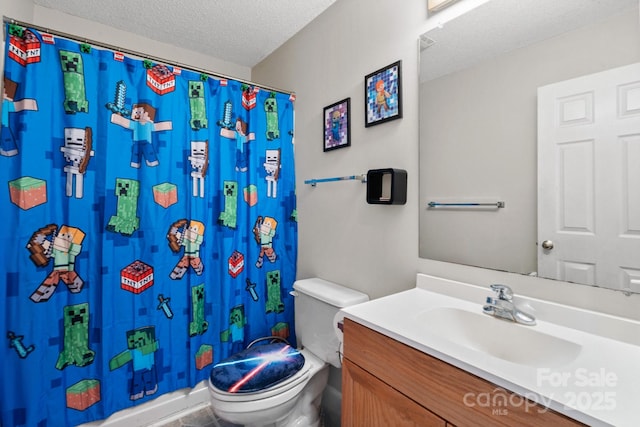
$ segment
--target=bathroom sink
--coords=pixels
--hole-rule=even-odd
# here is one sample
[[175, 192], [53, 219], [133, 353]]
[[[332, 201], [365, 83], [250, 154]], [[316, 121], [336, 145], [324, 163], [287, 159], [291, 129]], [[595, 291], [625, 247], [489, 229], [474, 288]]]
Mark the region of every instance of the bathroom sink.
[[[637, 426], [640, 415], [638, 395], [640, 380], [640, 321], [629, 319], [520, 295], [512, 300], [516, 307], [534, 316], [537, 323], [532, 326], [501, 319], [483, 312], [487, 297], [500, 298], [491, 288], [418, 273], [416, 287], [343, 309], [341, 313], [345, 319], [356, 322], [405, 345], [479, 377], [501, 388], [532, 400], [590, 426]], [[480, 402], [474, 399], [473, 404], [485, 404], [494, 414], [501, 413], [501, 407], [489, 407], [496, 402]], [[597, 405], [594, 399], [605, 395], [603, 405]]]
[[429, 334], [470, 349], [485, 353], [509, 362], [536, 367], [555, 367], [564, 365], [576, 359], [580, 352], [582, 347], [577, 343], [536, 330], [536, 326], [526, 326], [503, 320], [481, 313], [476, 313], [463, 309], [451, 307], [439, 307], [420, 312], [415, 316], [414, 323], [428, 329]]

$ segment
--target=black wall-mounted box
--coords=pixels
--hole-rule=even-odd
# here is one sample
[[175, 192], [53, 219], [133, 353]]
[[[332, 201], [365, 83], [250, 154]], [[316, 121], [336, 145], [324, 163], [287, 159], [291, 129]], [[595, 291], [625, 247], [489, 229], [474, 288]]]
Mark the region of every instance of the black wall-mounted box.
[[385, 168], [387, 169], [381, 169], [369, 170], [367, 173], [367, 203], [372, 204], [405, 204], [407, 195], [407, 171], [400, 169]]

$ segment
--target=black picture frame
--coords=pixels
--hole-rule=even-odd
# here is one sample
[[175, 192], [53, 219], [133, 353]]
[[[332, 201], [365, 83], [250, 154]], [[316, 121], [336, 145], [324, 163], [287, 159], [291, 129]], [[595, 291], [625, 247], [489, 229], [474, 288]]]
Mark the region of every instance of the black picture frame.
[[341, 148], [347, 147], [351, 145], [350, 122], [350, 98], [347, 98], [323, 108], [323, 151], [325, 152]]
[[402, 118], [402, 78], [401, 61], [397, 61], [389, 65], [373, 72], [365, 76], [364, 82], [365, 98], [365, 128], [386, 122]]

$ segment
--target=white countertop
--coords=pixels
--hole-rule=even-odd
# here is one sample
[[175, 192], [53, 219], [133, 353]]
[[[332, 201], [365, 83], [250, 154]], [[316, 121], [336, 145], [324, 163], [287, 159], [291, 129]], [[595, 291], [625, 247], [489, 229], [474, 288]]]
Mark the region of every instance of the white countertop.
[[[374, 330], [471, 373], [577, 420], [592, 426], [636, 426], [640, 424], [640, 322], [536, 299], [516, 296], [514, 300], [518, 307], [535, 315], [537, 322], [535, 326], [513, 325], [508, 328], [532, 328], [536, 331], [578, 344], [581, 348], [572, 360], [549, 366], [533, 366], [529, 364], [514, 363], [445, 338], [438, 330], [438, 325], [420, 324], [420, 316], [430, 310], [448, 307], [480, 314], [486, 298], [494, 293], [488, 288], [452, 281], [418, 273], [417, 288], [342, 309], [342, 315]], [[483, 404], [481, 400], [470, 396], [470, 401], [461, 404]], [[517, 338], [509, 337], [514, 347], [518, 345]], [[507, 321], [484, 316], [495, 322]], [[553, 347], [544, 351], [554, 352]]]

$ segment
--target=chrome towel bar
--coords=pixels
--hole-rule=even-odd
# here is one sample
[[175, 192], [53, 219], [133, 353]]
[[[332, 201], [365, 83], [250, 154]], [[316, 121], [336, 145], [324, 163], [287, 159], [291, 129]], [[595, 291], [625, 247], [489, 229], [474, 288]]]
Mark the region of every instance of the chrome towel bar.
[[338, 177], [322, 178], [305, 180], [304, 183], [315, 187], [317, 183], [331, 182], [349, 180], [359, 180], [363, 183], [366, 183], [367, 174], [360, 174], [358, 175], [353, 175]]
[[427, 203], [428, 208], [447, 207], [487, 207], [504, 208], [505, 206], [505, 201], [489, 202], [470, 202], [448, 203], [444, 203], [431, 201]]

